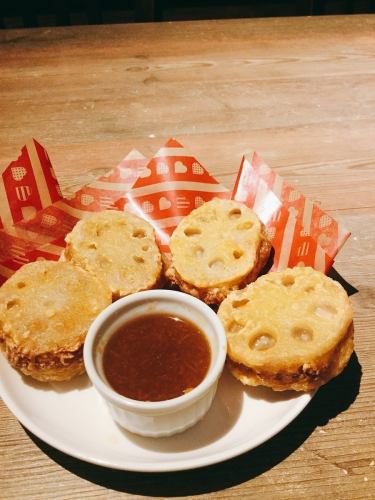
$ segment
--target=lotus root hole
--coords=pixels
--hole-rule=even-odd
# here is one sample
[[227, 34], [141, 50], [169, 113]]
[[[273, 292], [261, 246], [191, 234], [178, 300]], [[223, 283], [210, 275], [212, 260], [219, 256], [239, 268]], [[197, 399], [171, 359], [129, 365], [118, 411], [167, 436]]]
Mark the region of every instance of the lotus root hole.
[[241, 250], [234, 250], [233, 252], [233, 256], [236, 260], [242, 257], [243, 255], [243, 251]]
[[198, 228], [193, 227], [189, 227], [184, 230], [184, 234], [188, 237], [190, 237], [201, 234], [201, 230]]
[[19, 305], [19, 300], [15, 298], [10, 300], [6, 303], [6, 307], [8, 310], [15, 306]]
[[99, 227], [97, 227], [95, 233], [96, 231], [96, 236], [100, 237], [103, 233], [105, 229], [108, 229], [109, 225], [108, 223], [104, 223]]
[[97, 260], [98, 263], [101, 268], [104, 269], [108, 267], [108, 264], [112, 261], [105, 255], [99, 255], [98, 259]]
[[276, 340], [271, 334], [267, 333], [261, 333], [251, 340], [250, 345], [251, 349], [263, 351], [271, 348], [276, 344]]
[[315, 314], [320, 317], [325, 319], [329, 319], [333, 317], [337, 312], [336, 308], [332, 306], [329, 304], [324, 304], [317, 306], [314, 311]]
[[294, 277], [289, 275], [282, 277], [282, 285], [286, 287], [288, 287], [292, 286], [295, 282]]
[[142, 251], [148, 251], [149, 250], [149, 246], [148, 245], [144, 245], [143, 247], [142, 245]]
[[144, 238], [146, 235], [145, 231], [142, 229], [137, 229], [133, 230], [132, 236], [135, 238]]
[[214, 270], [218, 270], [222, 269], [223, 265], [223, 261], [220, 259], [215, 259], [211, 261], [210, 261], [208, 265], [210, 269]]
[[198, 258], [202, 258], [204, 253], [204, 251], [203, 247], [196, 247], [194, 251], [196, 257]]
[[239, 230], [247, 230], [252, 228], [253, 226], [253, 222], [251, 221], [246, 221], [239, 224], [238, 224], [236, 228]]
[[245, 305], [249, 302], [249, 299], [245, 298], [244, 299], [236, 300], [235, 299], [232, 303], [232, 307], [234, 308], [238, 308], [241, 307]]
[[235, 208], [231, 210], [228, 215], [230, 219], [237, 219], [241, 217], [242, 213], [240, 209], [239, 208]]
[[26, 283], [22, 281], [21, 281], [17, 283], [17, 288], [21, 289], [25, 287], [26, 287]]
[[308, 342], [313, 340], [313, 334], [311, 330], [307, 328], [303, 327], [295, 327], [292, 332], [292, 336], [296, 339], [303, 342]]
[[138, 256], [133, 256], [133, 260], [138, 263], [143, 263], [145, 262], [143, 258]]
[[235, 334], [239, 332], [242, 329], [242, 325], [233, 320], [234, 321], [231, 321], [227, 328], [230, 333]]

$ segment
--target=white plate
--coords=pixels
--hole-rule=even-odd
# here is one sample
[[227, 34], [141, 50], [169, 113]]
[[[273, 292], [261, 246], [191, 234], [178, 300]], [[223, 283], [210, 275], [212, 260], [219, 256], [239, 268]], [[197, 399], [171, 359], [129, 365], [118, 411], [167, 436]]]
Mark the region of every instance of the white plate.
[[0, 394], [5, 403], [21, 423], [35, 435], [52, 446], [74, 457], [99, 465], [116, 469], [147, 472], [158, 472], [191, 469], [223, 461], [245, 452], [259, 445], [279, 432], [299, 414], [312, 398], [312, 394], [279, 393], [263, 388], [245, 388], [229, 374], [225, 372], [220, 381], [216, 397], [211, 408], [203, 420], [184, 433], [167, 438], [146, 438], [134, 435], [121, 429], [112, 421], [106, 406], [85, 375], [68, 383], [45, 384], [34, 382], [22, 376], [9, 365], [5, 358], [0, 355]]

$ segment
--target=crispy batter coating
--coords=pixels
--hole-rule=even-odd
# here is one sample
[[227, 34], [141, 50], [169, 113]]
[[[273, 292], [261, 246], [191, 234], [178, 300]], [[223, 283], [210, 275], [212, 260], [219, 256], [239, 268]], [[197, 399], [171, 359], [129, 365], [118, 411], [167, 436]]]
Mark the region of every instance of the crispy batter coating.
[[264, 385], [278, 391], [287, 390], [306, 391], [314, 389], [325, 383], [342, 371], [348, 362], [354, 348], [353, 312], [349, 298], [340, 284], [321, 273], [310, 268], [297, 267], [279, 272], [269, 273], [240, 291], [231, 293], [219, 308], [218, 314], [225, 327], [228, 341], [228, 365], [233, 375], [246, 385]]
[[254, 212], [243, 204], [228, 200], [215, 199], [194, 210], [178, 224], [171, 238], [171, 260], [166, 273], [167, 279], [173, 284], [177, 285], [181, 290], [197, 297], [209, 304], [219, 304], [233, 290], [240, 289], [255, 280], [267, 261], [271, 250], [271, 245], [267, 238], [264, 227]]
[[67, 262], [37, 261], [21, 267], [0, 289], [0, 343], [10, 363], [24, 374], [41, 381], [61, 381], [70, 379], [84, 371], [82, 351], [88, 328], [99, 312], [111, 303], [111, 290], [87, 272]]
[[78, 222], [73, 229], [66, 237], [67, 244], [64, 255], [66, 260], [80, 266], [105, 283], [110, 287], [114, 299], [139, 291], [155, 288], [160, 281], [162, 270], [162, 261], [160, 252], [156, 243], [154, 230], [150, 224], [134, 214], [110, 210], [96, 213], [89, 217]]

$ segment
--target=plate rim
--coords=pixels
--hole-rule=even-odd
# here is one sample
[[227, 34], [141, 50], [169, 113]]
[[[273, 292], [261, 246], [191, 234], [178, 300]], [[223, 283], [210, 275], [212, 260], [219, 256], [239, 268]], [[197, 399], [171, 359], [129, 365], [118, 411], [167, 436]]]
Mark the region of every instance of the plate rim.
[[[196, 469], [216, 464], [232, 459], [257, 447], [267, 441], [271, 439], [282, 430], [299, 415], [312, 399], [315, 392], [302, 393], [296, 400], [295, 404], [280, 418], [279, 422], [267, 430], [263, 432], [256, 438], [223, 451], [213, 453], [200, 457], [193, 457], [177, 461], [171, 459], [164, 461], [156, 460], [137, 463], [129, 461], [110, 461], [90, 456], [79, 451], [79, 447], [75, 448], [66, 445], [63, 439], [57, 439], [54, 435], [49, 432], [45, 432], [44, 429], [34, 422], [14, 400], [3, 379], [0, 376], [0, 395], [3, 401], [10, 411], [22, 425], [38, 438], [48, 445], [72, 457], [94, 465], [112, 469], [133, 472], [152, 473], [173, 472]], [[90, 389], [94, 391], [96, 389], [91, 385]]]

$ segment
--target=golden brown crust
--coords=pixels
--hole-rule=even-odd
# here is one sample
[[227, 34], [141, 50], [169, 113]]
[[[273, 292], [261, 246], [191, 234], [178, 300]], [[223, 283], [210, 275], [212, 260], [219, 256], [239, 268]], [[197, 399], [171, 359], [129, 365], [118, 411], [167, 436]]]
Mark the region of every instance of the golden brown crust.
[[[253, 211], [244, 205], [232, 201], [215, 199], [192, 212], [191, 218], [182, 221], [173, 234], [171, 242], [172, 254], [167, 265], [166, 276], [170, 283], [177, 286], [183, 291], [192, 295], [209, 304], [220, 304], [231, 291], [240, 289], [255, 280], [267, 262], [272, 247], [268, 239], [264, 226], [259, 220]], [[217, 250], [219, 259], [227, 260], [227, 255], [232, 253], [236, 255], [232, 263], [233, 273], [230, 264], [225, 270], [229, 270], [226, 275], [219, 271], [217, 277], [213, 278], [204, 272], [204, 267], [197, 273], [192, 271], [189, 279], [189, 268], [194, 269], [198, 262], [201, 266], [201, 257], [195, 258], [189, 255], [187, 265], [182, 267], [185, 277], [178, 272], [177, 256], [180, 261], [186, 252], [186, 244], [181, 246], [184, 236], [183, 232], [190, 227], [194, 228], [200, 224], [205, 228], [209, 227], [210, 244], [214, 247], [209, 250], [211, 261], [215, 261], [215, 242], [222, 240], [221, 248]], [[239, 218], [235, 220], [235, 224], [244, 226], [252, 224], [248, 231], [243, 229], [239, 232], [239, 245], [232, 233], [237, 229], [231, 221], [226, 221], [227, 213], [241, 211]], [[206, 242], [204, 234], [197, 242], [191, 243], [203, 249]], [[226, 222], [228, 226], [227, 237], [224, 233], [223, 227]], [[241, 269], [235, 268], [241, 262]], [[213, 216], [211, 212], [213, 207], [215, 212]], [[243, 256], [245, 262], [240, 261]]]
[[352, 307], [345, 291], [337, 282], [310, 268], [295, 268], [263, 276], [243, 290], [231, 293], [219, 308], [218, 314], [225, 328], [228, 341], [228, 365], [233, 375], [247, 385], [265, 385], [277, 390], [310, 390], [320, 386], [342, 371], [353, 351], [353, 340]]
[[51, 353], [44, 353], [36, 355], [22, 353], [22, 350], [15, 348], [11, 348], [5, 345], [4, 350], [7, 357], [12, 366], [19, 370], [26, 375], [29, 375], [35, 379], [43, 382], [56, 381], [64, 381], [69, 380], [85, 372], [83, 360], [83, 342], [80, 347], [75, 351], [66, 351], [62, 350], [58, 352]]
[[338, 375], [345, 367], [349, 361], [354, 349], [354, 334], [353, 323], [349, 328], [346, 336], [340, 344], [326, 357], [313, 363], [305, 363], [295, 367], [293, 371], [288, 371], [268, 372], [261, 369], [256, 370], [239, 363], [234, 362], [228, 356], [226, 364], [233, 375], [245, 385], [256, 386], [260, 385], [269, 387], [276, 391], [294, 390], [297, 391], [310, 391], [316, 389]]
[[84, 371], [82, 353], [83, 345], [88, 328], [99, 312], [111, 303], [111, 291], [95, 278], [82, 269], [66, 262], [41, 261], [25, 265], [14, 274], [0, 289], [0, 338], [1, 346], [10, 363], [23, 373], [41, 381], [51, 381], [68, 380]]
[[[179, 289], [196, 297], [208, 304], [220, 304], [227, 296], [231, 291], [238, 290], [244, 287], [251, 282], [255, 281], [261, 271], [267, 262], [272, 247], [266, 237], [261, 239], [258, 249], [256, 262], [252, 271], [239, 282], [213, 288], [198, 288], [184, 281], [178, 274], [175, 268], [171, 265], [167, 268], [166, 276], [170, 283], [177, 286]], [[263, 225], [262, 232], [265, 236], [265, 231], [263, 231]]]
[[79, 221], [65, 239], [67, 243], [64, 254], [65, 259], [83, 268], [102, 281], [110, 288], [114, 299], [139, 291], [156, 288], [161, 280], [162, 272], [162, 258], [157, 244], [153, 227], [143, 219], [131, 213], [110, 210], [94, 213], [89, 217]]

